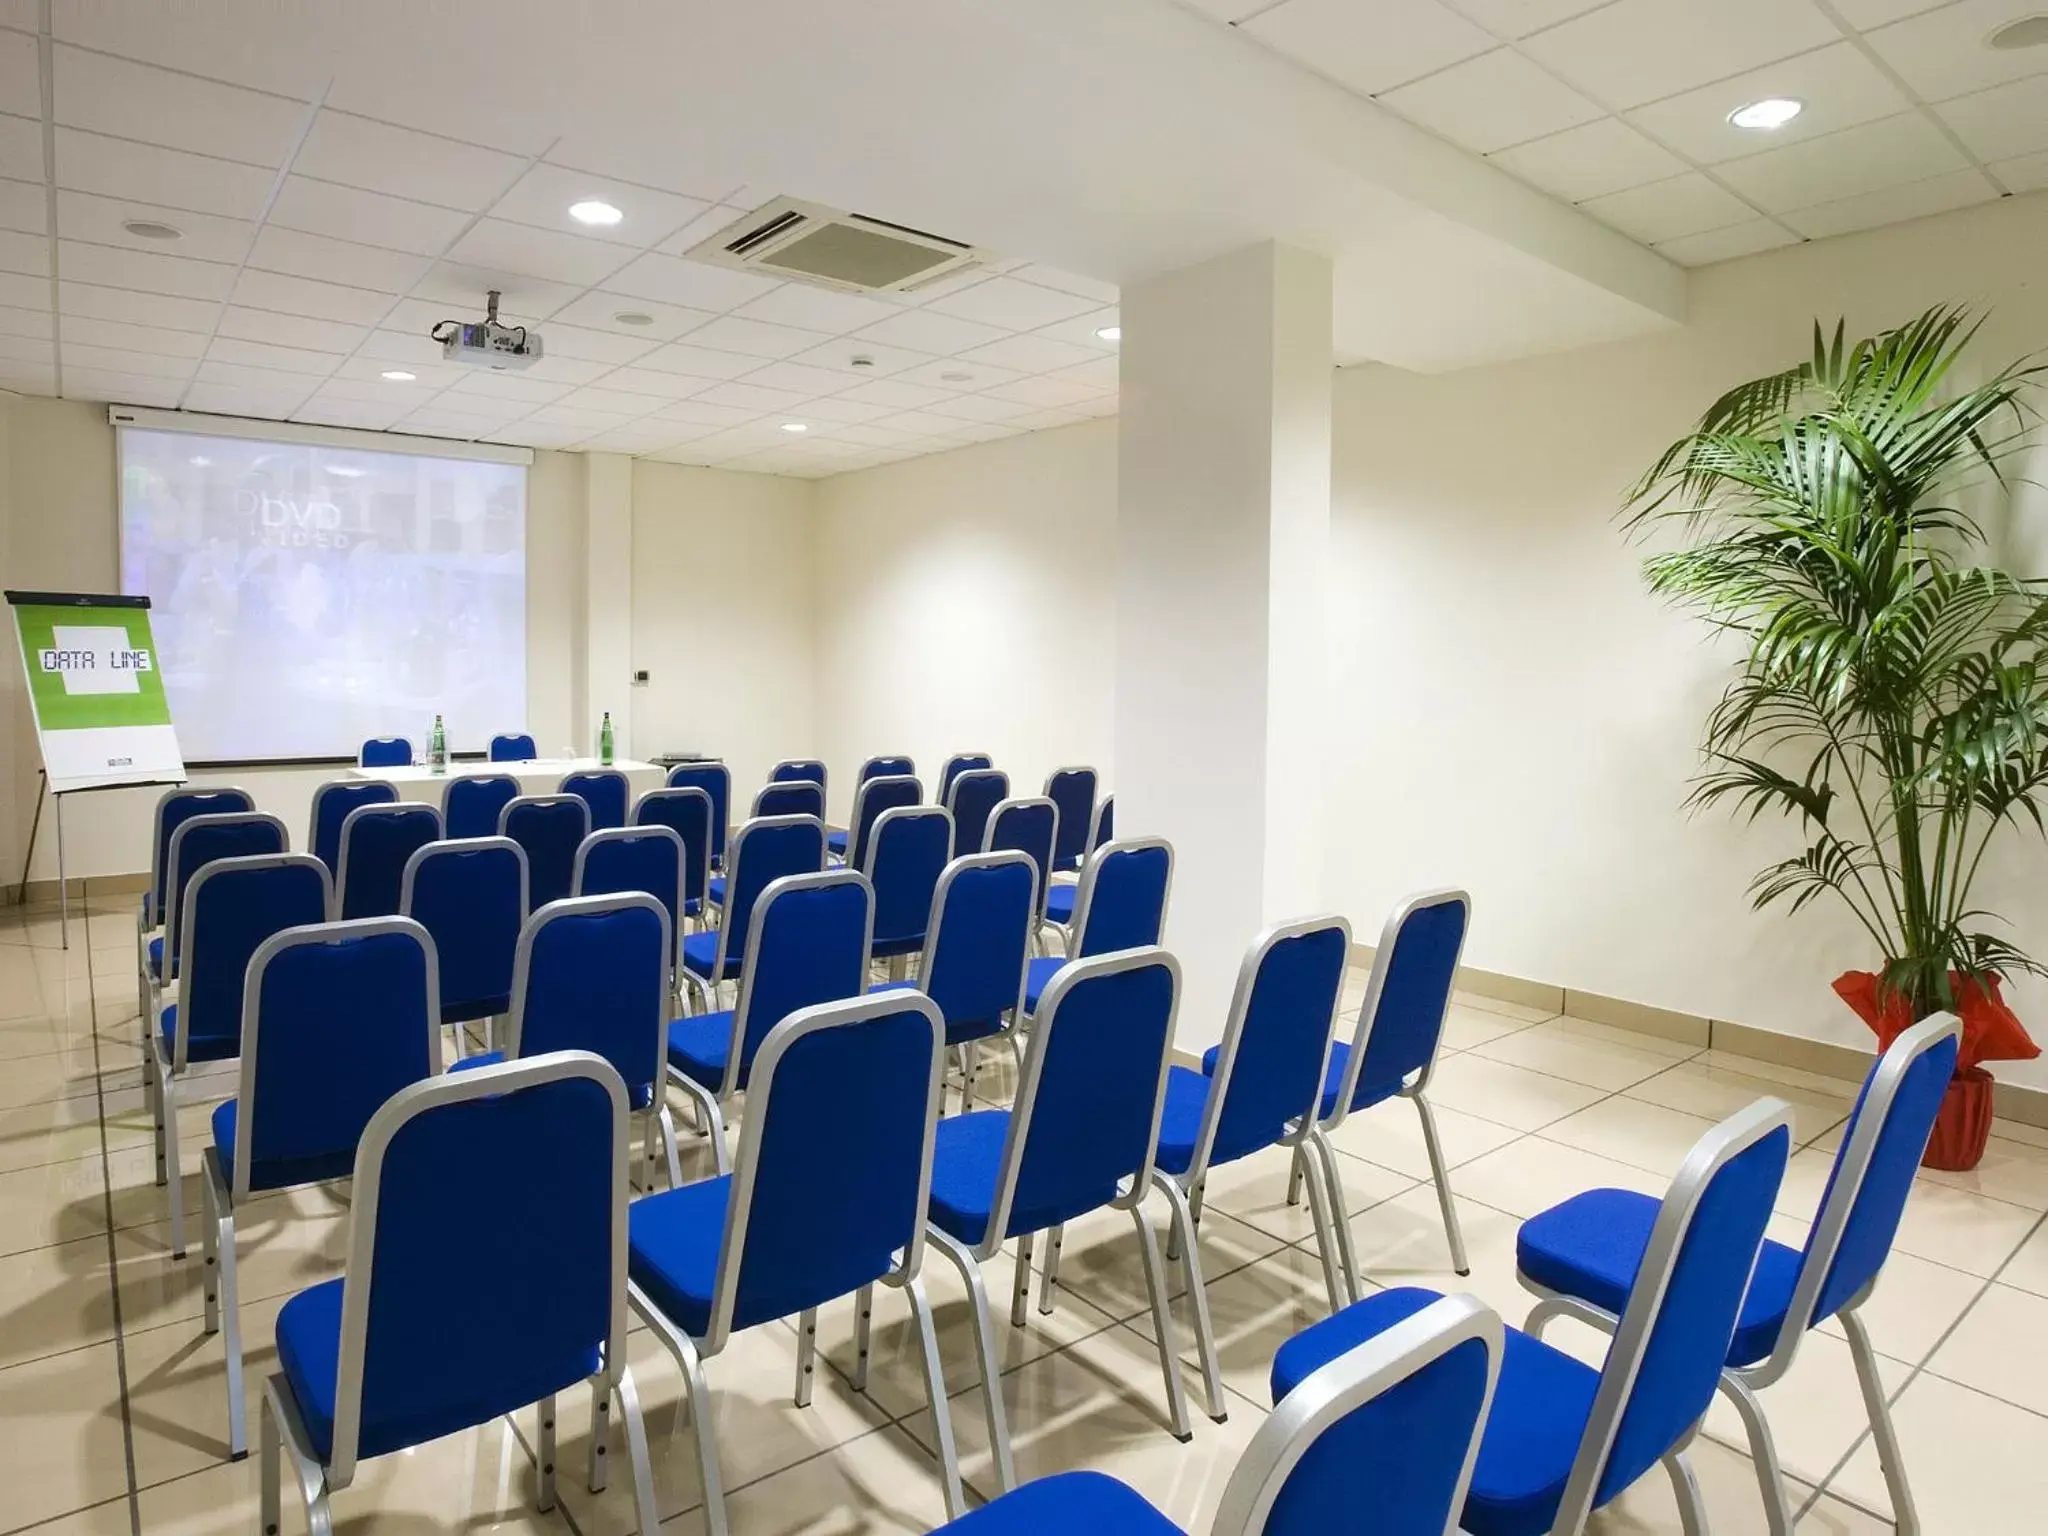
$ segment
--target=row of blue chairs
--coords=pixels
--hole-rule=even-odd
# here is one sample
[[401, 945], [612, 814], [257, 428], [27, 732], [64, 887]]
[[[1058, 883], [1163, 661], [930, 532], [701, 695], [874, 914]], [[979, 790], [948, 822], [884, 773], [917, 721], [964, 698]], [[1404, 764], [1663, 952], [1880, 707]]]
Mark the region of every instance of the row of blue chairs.
[[[413, 743], [407, 737], [390, 736], [365, 739], [359, 750], [358, 767], [404, 767], [415, 763]], [[488, 757], [492, 762], [533, 761], [539, 756], [535, 738], [528, 733], [500, 733], [493, 736], [489, 744]]]

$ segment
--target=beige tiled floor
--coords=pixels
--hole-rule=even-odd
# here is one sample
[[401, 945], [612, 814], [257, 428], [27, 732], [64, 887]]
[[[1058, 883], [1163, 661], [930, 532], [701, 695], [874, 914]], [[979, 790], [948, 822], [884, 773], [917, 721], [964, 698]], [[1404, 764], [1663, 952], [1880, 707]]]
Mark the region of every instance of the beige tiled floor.
[[[52, 1536], [249, 1532], [256, 1526], [254, 1462], [226, 1463], [221, 1342], [200, 1332], [196, 1260], [171, 1261], [139, 1097], [128, 901], [99, 900], [62, 951], [53, 914], [0, 910], [0, 1491], [0, 1535], [34, 1529]], [[1410, 1107], [1393, 1103], [1351, 1121], [1336, 1135], [1357, 1255], [1374, 1282], [1471, 1289], [1516, 1322], [1529, 1304], [1513, 1277], [1514, 1236], [1521, 1218], [1598, 1183], [1657, 1192], [1699, 1130], [1766, 1091], [1791, 1101], [1800, 1142], [1772, 1232], [1796, 1244], [1819, 1195], [1855, 1086], [1475, 998], [1458, 1001], [1435, 1095], [1474, 1273], [1452, 1276], [1418, 1129]], [[1160, 1368], [1129, 1218], [1102, 1215], [1068, 1230], [1058, 1311], [1017, 1331], [1002, 1323], [1014, 1270], [1007, 1255], [987, 1268], [1017, 1462], [1024, 1475], [1092, 1465], [1127, 1478], [1184, 1525], [1203, 1530], [1235, 1455], [1262, 1418], [1273, 1349], [1326, 1311], [1307, 1211], [1285, 1203], [1285, 1160], [1274, 1154], [1217, 1172], [1201, 1239], [1230, 1412], [1222, 1426], [1204, 1418], [1185, 1296], [1174, 1304], [1196, 1437], [1184, 1447], [1165, 1433]], [[2048, 1489], [2048, 1136], [1999, 1137], [1976, 1173], [1922, 1175], [1883, 1285], [1867, 1309], [1929, 1536], [1991, 1536], [2043, 1530]], [[811, 1409], [791, 1406], [797, 1340], [785, 1326], [744, 1334], [710, 1365], [733, 1529], [739, 1533], [915, 1533], [943, 1517], [914, 1333], [902, 1298], [882, 1293], [868, 1394], [851, 1390], [851, 1307], [821, 1316], [822, 1369]], [[334, 1504], [340, 1526], [359, 1531], [512, 1530], [607, 1536], [632, 1528], [626, 1478], [595, 1498], [579, 1486], [590, 1408], [580, 1391], [563, 1402], [561, 1506], [537, 1514], [531, 1413], [368, 1465]], [[1845, 1343], [1832, 1323], [1807, 1343], [1796, 1371], [1766, 1396], [1807, 1536], [1892, 1528]], [[274, 1366], [271, 1325], [285, 1296], [338, 1270], [348, 1208], [340, 1193], [315, 1189], [257, 1201], [242, 1219], [242, 1317], [252, 1383]], [[697, 1536], [702, 1516], [678, 1373], [648, 1333], [635, 1332], [631, 1358], [648, 1413], [664, 1529]], [[990, 1471], [963, 1284], [936, 1255], [926, 1269], [969, 1487], [986, 1492]], [[1718, 1404], [1694, 1456], [1717, 1534], [1765, 1528], [1738, 1426]], [[1667, 1485], [1652, 1477], [1595, 1519], [1606, 1535], [1679, 1529]], [[180, 1115], [192, 1210], [206, 1105]], [[1560, 1328], [1558, 1341], [1591, 1356], [1598, 1340]], [[1009, 1085], [993, 1060], [982, 1086], [999, 1097]], [[287, 1531], [304, 1523], [288, 1492]]]

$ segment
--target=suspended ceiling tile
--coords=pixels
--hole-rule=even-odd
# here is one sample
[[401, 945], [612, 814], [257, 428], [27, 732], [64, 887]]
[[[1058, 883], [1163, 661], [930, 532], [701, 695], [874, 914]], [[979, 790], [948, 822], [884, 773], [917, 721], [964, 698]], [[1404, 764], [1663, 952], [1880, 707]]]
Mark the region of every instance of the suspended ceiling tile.
[[[65, 238], [157, 254], [236, 264], [248, 254], [256, 227], [249, 221], [156, 206], [127, 199], [105, 197], [77, 191], [60, 190], [57, 195], [58, 232]], [[168, 241], [132, 234], [124, 225], [138, 221], [162, 224], [179, 231], [177, 239]]]
[[1574, 203], [1674, 176], [1688, 169], [1682, 160], [1618, 118], [1607, 117], [1489, 156], [1494, 163], [1552, 194]]
[[929, 311], [1011, 330], [1029, 330], [1068, 319], [1098, 307], [1097, 300], [1001, 275], [923, 306]]
[[2040, 11], [2034, 0], [1960, 0], [1956, 3], [1867, 33], [1868, 42], [1923, 100], [1943, 100], [2048, 70], [2048, 49], [1997, 50], [1986, 46], [1986, 39], [1999, 25]]
[[[554, 164], [534, 164], [491, 208], [492, 217], [639, 249], [651, 247], [703, 214], [710, 205], [702, 200]], [[568, 211], [573, 204], [598, 200], [617, 208], [623, 217], [613, 225], [587, 225], [573, 219]]]
[[1963, 156], [1922, 113], [1910, 112], [1724, 164], [1717, 169], [1728, 184], [1770, 212], [1801, 208], [1927, 178], [1963, 165]]
[[410, 290], [429, 269], [430, 258], [300, 231], [266, 226], [259, 234], [248, 257], [249, 267], [389, 294], [395, 297]]
[[491, 217], [482, 219], [465, 232], [446, 253], [447, 260], [484, 269], [505, 271], [581, 289], [600, 283], [631, 259], [631, 253], [619, 245], [555, 229], [544, 229]]
[[1603, 109], [1522, 56], [1508, 49], [1498, 49], [1381, 95], [1381, 102], [1393, 110], [1464, 148], [1482, 154], [1541, 137], [1603, 116]]
[[1700, 266], [1797, 243], [1798, 237], [1773, 220], [1755, 219], [1743, 223], [1658, 243], [1655, 250], [1683, 266]]
[[[1806, 140], [1905, 111], [1913, 104], [1897, 86], [1852, 43], [1844, 41], [1631, 111], [1628, 119], [1679, 153], [1704, 164], [1715, 164]], [[1728, 120], [1735, 109], [1771, 97], [1791, 98], [1804, 104], [1800, 115], [1779, 129], [1764, 131], [1740, 129]]]
[[[54, 137], [56, 173], [58, 186], [159, 205], [252, 220], [260, 215], [276, 174], [269, 169], [147, 144], [135, 143], [59, 126]], [[33, 177], [42, 179], [41, 133], [36, 129]], [[5, 134], [0, 134], [0, 172], [8, 163]], [[0, 119], [0, 128], [18, 120]]]
[[1529, 38], [1522, 45], [1533, 58], [1614, 109], [1628, 108], [1673, 95], [1840, 39], [1839, 29], [1809, 0], [1639, 0], [1618, 0]]
[[150, 144], [271, 168], [282, 164], [302, 130], [310, 108], [305, 103], [58, 44], [53, 56], [54, 120], [67, 126]]
[[1891, 186], [1785, 213], [1784, 220], [1811, 238], [1822, 238], [1909, 220], [1992, 200], [1997, 194], [1980, 171], [1964, 168], [1899, 186]]
[[237, 278], [233, 264], [195, 260], [153, 252], [101, 246], [59, 239], [60, 274], [67, 280], [196, 299], [226, 299]]
[[1672, 178], [1590, 200], [1579, 205], [1587, 212], [1640, 241], [1655, 243], [1751, 220], [1755, 212], [1741, 200], [1695, 171]]
[[519, 157], [496, 150], [324, 108], [317, 116], [292, 166], [297, 174], [468, 212], [481, 212], [514, 182], [524, 165]]
[[1971, 153], [1986, 161], [2010, 158], [2048, 148], [2048, 75], [2041, 75], [1939, 103], [1934, 110], [1957, 133]]
[[1436, 0], [1377, 0], [1367, 5], [1354, 0], [1286, 0], [1281, 4], [1250, 19], [1240, 29], [1307, 66], [1359, 92], [1373, 95], [1488, 50], [1495, 42], [1486, 32]]
[[469, 216], [461, 211], [294, 174], [287, 177], [269, 213], [268, 224], [349, 241], [373, 240], [380, 246], [417, 255], [438, 256], [467, 224]]

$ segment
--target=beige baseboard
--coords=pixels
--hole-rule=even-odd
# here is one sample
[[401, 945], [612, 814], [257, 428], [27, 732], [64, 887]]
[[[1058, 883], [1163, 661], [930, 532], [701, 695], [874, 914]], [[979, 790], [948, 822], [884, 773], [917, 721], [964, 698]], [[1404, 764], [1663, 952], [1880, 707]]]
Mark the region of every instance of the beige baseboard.
[[[147, 889], [150, 880], [147, 872], [128, 874], [70, 878], [67, 882], [72, 899], [82, 900], [89, 886], [93, 895], [122, 894], [138, 894]], [[25, 889], [12, 880], [0, 889], [0, 902], [6, 905], [56, 903], [59, 895], [59, 883], [55, 878], [27, 880]]]

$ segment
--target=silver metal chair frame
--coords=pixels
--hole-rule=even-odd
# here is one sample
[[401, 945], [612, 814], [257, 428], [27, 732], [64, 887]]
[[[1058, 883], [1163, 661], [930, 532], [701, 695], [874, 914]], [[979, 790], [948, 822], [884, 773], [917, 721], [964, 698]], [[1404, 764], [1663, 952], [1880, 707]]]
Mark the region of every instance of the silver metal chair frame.
[[440, 808], [425, 802], [398, 801], [357, 806], [345, 814], [340, 831], [339, 848], [329, 911], [329, 920], [340, 921], [346, 896], [352, 832], [359, 820], [367, 816], [371, 819], [396, 813], [411, 816], [423, 811], [432, 815], [436, 831], [430, 842], [445, 841], [445, 822]]
[[[894, 786], [907, 783], [913, 787], [914, 798], [908, 805], [887, 808], [893, 810], [920, 808], [923, 788], [914, 775], [883, 775], [857, 781], [853, 813], [846, 828], [847, 846], [842, 862], [849, 867], [860, 867], [866, 860], [855, 861], [855, 854], [860, 851], [856, 845], [868, 796], [876, 786]], [[875, 829], [870, 825], [869, 840], [872, 845]], [[887, 810], [876, 815], [877, 824]], [[828, 859], [834, 856], [830, 854], [828, 836]]]
[[1005, 798], [992, 808], [985, 827], [980, 852], [994, 852], [998, 827], [1005, 816], [1022, 810], [1043, 807], [1051, 812], [1053, 825], [1053, 840], [1048, 852], [1047, 865], [1034, 881], [1033, 923], [1029, 947], [1035, 953], [1043, 954], [1040, 930], [1045, 920], [1045, 903], [1050, 886], [1052, 873], [1052, 852], [1058, 847], [1059, 813], [1057, 805], [1048, 795]]
[[[745, 844], [755, 829], [805, 824], [814, 825], [818, 828], [821, 868], [825, 859], [825, 830], [821, 818], [801, 816], [752, 817], [735, 830], [728, 845], [725, 866], [729, 893], [742, 871], [741, 856]], [[715, 1011], [716, 996], [729, 955], [730, 934], [722, 916], [716, 927], [718, 936], [711, 976], [708, 982], [685, 967], [679, 967], [681, 984], [685, 992], [699, 1003], [703, 1011]], [[740, 982], [744, 980], [750, 948], [743, 948]], [[706, 908], [712, 906], [707, 880]]]
[[[356, 789], [368, 784], [376, 784], [392, 791], [392, 800], [368, 803], [396, 803], [398, 796], [396, 787], [384, 779], [328, 779], [315, 787], [310, 803], [306, 851], [313, 854], [317, 851], [321, 804], [326, 796], [337, 789]], [[334, 872], [338, 878], [338, 851], [337, 866]]]
[[[703, 801], [706, 836], [698, 883], [704, 893], [698, 921], [702, 923], [709, 906], [709, 885], [711, 874], [711, 849], [716, 838], [715, 805], [708, 792], [697, 786], [662, 787], [644, 793], [632, 804], [628, 829], [664, 824], [643, 822], [638, 819], [642, 810], [650, 801], [681, 800], [686, 802], [692, 798]], [[687, 911], [679, 914], [677, 938], [677, 966], [680, 970], [680, 947], [683, 934], [692, 931]], [[687, 902], [688, 881], [686, 877], [682, 889], [682, 899]], [[688, 875], [687, 844], [685, 840], [684, 875]]]
[[609, 842], [630, 842], [650, 838], [668, 841], [675, 849], [677, 908], [671, 916], [668, 954], [669, 988], [672, 1006], [676, 1004], [679, 985], [675, 974], [680, 967], [681, 935], [687, 921], [683, 908], [686, 898], [686, 845], [673, 828], [658, 824], [639, 825], [629, 820], [623, 827], [592, 830], [579, 845], [572, 868], [571, 896], [583, 897], [586, 861], [593, 845]]
[[1134, 837], [1112, 841], [1093, 851], [1084, 863], [1080, 878], [1069, 941], [1064, 947], [1069, 958], [1076, 956], [1086, 945], [1089, 921], [1100, 869], [1114, 856], [1154, 848], [1164, 849], [1168, 862], [1166, 885], [1162, 891], [1160, 938], [1164, 940], [1166, 915], [1170, 910], [1175, 858], [1172, 844], [1162, 837]]
[[187, 827], [194, 825], [219, 825], [225, 818], [244, 822], [253, 819], [267, 823], [276, 831], [281, 851], [290, 851], [290, 836], [281, 818], [269, 813], [243, 810], [209, 813], [189, 817], [174, 830], [166, 850], [169, 879], [166, 888], [165, 911], [158, 915], [164, 940], [163, 974], [159, 977], [150, 976], [147, 963], [148, 932], [138, 932], [139, 1001], [141, 1005], [140, 1033], [143, 1047], [148, 1048], [163, 1001], [177, 979], [173, 969], [173, 958], [182, 960], [182, 946], [180, 870], [182, 849]]
[[162, 831], [165, 813], [172, 800], [197, 794], [226, 801], [237, 796], [242, 803], [235, 809], [211, 814], [254, 814], [253, 796], [241, 786], [195, 786], [187, 782], [164, 790], [156, 800], [151, 817], [149, 880], [137, 909], [137, 938], [138, 1010], [147, 1024], [152, 983], [148, 965], [148, 940], [161, 932], [167, 933], [167, 912], [157, 910], [156, 892], [164, 888], [168, 907], [169, 890], [165, 878], [171, 866], [168, 845]]
[[[1028, 855], [1018, 850], [1002, 850], [963, 856], [946, 863], [936, 884], [926, 927], [926, 942], [919, 956], [918, 975], [920, 990], [932, 973], [933, 962], [943, 949], [944, 916], [953, 883], [964, 872], [1022, 862], [1033, 879], [1035, 905], [1037, 872]], [[1008, 1020], [999, 1035], [1015, 1054], [1021, 1078], [1023, 1055], [1017, 1033], [1031, 955], [1027, 941], [1020, 962], [1015, 1000], [1006, 1012]], [[962, 1113], [972, 1109], [974, 1080], [980, 1040], [964, 1042], [955, 1049], [962, 1076]], [[902, 809], [927, 816], [947, 813], [928, 807]]]
[[[400, 915], [411, 918], [418, 869], [426, 862], [437, 857], [469, 851], [496, 849], [509, 851], [516, 856], [519, 873], [520, 897], [519, 908], [522, 927], [529, 913], [529, 878], [526, 851], [516, 840], [502, 836], [468, 839], [445, 839], [419, 847], [409, 856], [401, 877]], [[467, 1045], [466, 1025], [458, 1023], [453, 1027], [456, 1059], [464, 1059]], [[484, 1050], [495, 1049], [495, 1019], [484, 1020]]]

